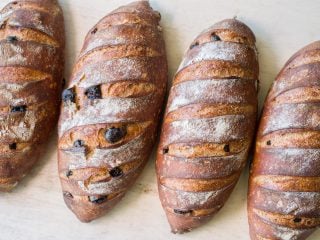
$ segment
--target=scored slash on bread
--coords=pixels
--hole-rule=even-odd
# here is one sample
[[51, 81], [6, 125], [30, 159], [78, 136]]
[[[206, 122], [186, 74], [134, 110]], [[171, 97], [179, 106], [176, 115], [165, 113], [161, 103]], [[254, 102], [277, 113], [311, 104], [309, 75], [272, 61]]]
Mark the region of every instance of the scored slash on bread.
[[223, 207], [238, 180], [242, 170], [246, 163], [249, 150], [253, 139], [257, 114], [257, 88], [259, 69], [254, 34], [246, 25], [234, 19], [229, 19], [217, 23], [199, 35], [191, 45], [185, 56], [173, 81], [173, 85], [170, 91], [157, 157], [157, 171], [159, 192], [161, 201], [173, 233], [183, 233], [191, 230], [210, 220], [213, 215]]
[[48, 137], [54, 128], [58, 118], [60, 102], [59, 101], [63, 76], [64, 54], [64, 28], [62, 10], [56, 0], [21, 0], [11, 2], [1, 10], [0, 15], [0, 143], [0, 190], [9, 191], [26, 175], [37, 161], [43, 150]]
[[109, 14], [90, 30], [86, 38], [83, 48], [75, 65], [69, 86], [64, 90], [62, 96], [63, 100], [62, 111], [59, 123], [59, 173], [65, 202], [80, 220], [84, 222], [89, 222], [103, 215], [119, 201], [134, 182], [141, 172], [148, 159], [155, 141], [157, 124], [162, 107], [167, 81], [167, 65], [164, 42], [160, 25], [160, 14], [152, 9], [147, 1], [139, 1], [119, 8]]
[[307, 45], [291, 57], [278, 75], [267, 97], [258, 132], [254, 159], [250, 175], [248, 201], [248, 211], [251, 240], [258, 240], [263, 239], [268, 240], [278, 239], [289, 240], [299, 240], [306, 239], [320, 224], [320, 134], [319, 130], [320, 112], [319, 102], [320, 92], [320, 41]]

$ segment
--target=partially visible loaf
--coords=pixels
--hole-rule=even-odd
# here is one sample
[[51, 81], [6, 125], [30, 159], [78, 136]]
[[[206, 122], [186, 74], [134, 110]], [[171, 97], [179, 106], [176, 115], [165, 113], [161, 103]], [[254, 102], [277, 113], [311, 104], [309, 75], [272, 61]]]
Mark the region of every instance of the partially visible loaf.
[[87, 36], [82, 50], [74, 68], [70, 83], [63, 92], [63, 97], [62, 111], [59, 124], [59, 173], [65, 202], [81, 221], [89, 222], [103, 215], [117, 203], [125, 194], [128, 189], [135, 181], [141, 172], [148, 159], [154, 144], [156, 136], [156, 130], [164, 98], [167, 81], [167, 65], [164, 41], [159, 23], [160, 19], [160, 14], [152, 9], [147, 1], [139, 1], [119, 8], [109, 14], [90, 30]]
[[246, 164], [248, 153], [254, 134], [257, 112], [257, 88], [259, 69], [254, 34], [246, 25], [236, 19], [229, 19], [217, 23], [203, 32], [194, 40], [186, 54], [175, 77], [171, 88], [163, 125], [157, 159], [157, 173], [160, 198], [173, 233], [183, 233], [191, 230], [206, 222], [223, 207], [237, 182], [243, 168]]
[[49, 136], [56, 124], [60, 105], [59, 101], [63, 76], [64, 54], [64, 28], [62, 10], [56, 0], [33, 0], [25, 1], [21, 0], [12, 2], [3, 8], [0, 13], [0, 190], [9, 191], [27, 174], [39, 158]]
[[320, 225], [320, 134], [319, 130], [320, 108], [320, 41], [307, 45], [291, 57], [278, 75], [266, 99], [257, 137], [254, 159], [250, 176], [248, 202], [248, 211], [251, 240], [267, 239], [274, 240], [304, 240]]

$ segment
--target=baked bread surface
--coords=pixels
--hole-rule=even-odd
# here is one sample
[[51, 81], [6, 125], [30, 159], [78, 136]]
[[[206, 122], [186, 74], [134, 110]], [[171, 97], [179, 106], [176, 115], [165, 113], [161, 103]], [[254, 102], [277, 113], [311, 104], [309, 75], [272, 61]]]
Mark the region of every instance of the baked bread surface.
[[141, 172], [149, 157], [156, 138], [156, 130], [163, 102], [167, 81], [167, 66], [164, 42], [160, 25], [160, 14], [152, 9], [147, 1], [139, 1], [119, 8], [109, 14], [90, 30], [85, 40], [82, 50], [74, 68], [70, 83], [63, 93], [62, 111], [59, 123], [59, 173], [65, 202], [81, 221], [89, 222], [103, 215], [117, 203], [125, 194], [128, 189], [135, 181]]
[[0, 11], [0, 190], [9, 191], [28, 173], [43, 151], [48, 138], [57, 123], [60, 104], [60, 95], [63, 77], [64, 55], [64, 34], [63, 13], [57, 1], [34, 0], [24, 1], [23, 0], [11, 2]]
[[248, 202], [248, 211], [251, 240], [265, 239], [272, 240], [304, 240], [320, 225], [320, 135], [319, 131], [320, 109], [319, 105], [320, 87], [320, 41], [307, 45], [291, 57], [277, 76], [266, 99], [257, 137], [254, 160], [250, 176]]
[[183, 233], [189, 231], [208, 221], [225, 203], [238, 180], [242, 170], [246, 164], [248, 153], [254, 134], [257, 111], [257, 87], [259, 67], [255, 45], [255, 37], [251, 30], [243, 23], [234, 19], [228, 19], [217, 23], [200, 34], [190, 46], [175, 76], [170, 93], [163, 124], [157, 159], [157, 175], [160, 198], [173, 233]]

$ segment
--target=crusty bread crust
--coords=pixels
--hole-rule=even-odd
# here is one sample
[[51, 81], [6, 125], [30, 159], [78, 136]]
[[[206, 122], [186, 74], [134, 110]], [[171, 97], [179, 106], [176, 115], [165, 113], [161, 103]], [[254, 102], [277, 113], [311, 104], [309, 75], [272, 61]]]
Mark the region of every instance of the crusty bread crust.
[[64, 34], [63, 13], [57, 1], [46, 1], [35, 0], [31, 1], [15, 1], [7, 5], [1, 10], [0, 19], [0, 143], [0, 190], [9, 191], [26, 175], [39, 158], [45, 144], [57, 121], [60, 105], [59, 101], [63, 76], [64, 54]]
[[85, 40], [83, 48], [75, 65], [69, 86], [64, 92], [64, 100], [59, 125], [59, 172], [66, 204], [82, 222], [89, 222], [103, 215], [120, 200], [139, 175], [148, 159], [155, 141], [157, 124], [162, 107], [167, 81], [167, 65], [164, 42], [160, 25], [160, 14], [152, 9], [147, 1], [139, 1], [119, 8], [108, 15], [90, 30]]
[[254, 35], [246, 25], [234, 19], [230, 19], [218, 23], [203, 32], [194, 40], [186, 54], [174, 79], [170, 93], [162, 130], [157, 160], [157, 170], [160, 198], [173, 232], [178, 233], [186, 232], [206, 222], [224, 205], [235, 185], [247, 160], [248, 153], [254, 133], [257, 113], [257, 86], [259, 69]]
[[319, 106], [320, 86], [320, 41], [307, 45], [291, 57], [278, 75], [267, 97], [261, 119], [257, 137], [255, 155], [250, 175], [248, 201], [248, 211], [251, 240], [266, 239], [270, 240], [283, 239], [304, 240], [320, 225], [320, 135], [319, 130], [320, 110]]

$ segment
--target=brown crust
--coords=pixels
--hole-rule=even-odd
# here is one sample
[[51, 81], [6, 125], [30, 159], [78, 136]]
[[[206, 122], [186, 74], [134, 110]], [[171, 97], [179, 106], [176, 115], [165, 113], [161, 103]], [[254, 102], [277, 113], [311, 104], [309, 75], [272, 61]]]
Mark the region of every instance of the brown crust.
[[319, 41], [306, 46], [291, 57], [280, 72], [275, 81], [266, 100], [259, 128], [253, 164], [251, 170], [248, 199], [248, 210], [251, 240], [265, 239], [275, 240], [280, 239], [306, 239], [320, 224], [319, 206], [320, 200], [320, 141], [319, 124], [320, 114], [319, 102], [320, 66], [320, 42]]
[[[57, 121], [59, 110], [59, 99], [63, 76], [64, 54], [64, 36], [63, 13], [57, 1], [40, 0], [20, 1], [11, 2], [1, 10], [0, 27], [0, 114], [1, 121], [0, 128], [1, 133], [0, 154], [0, 190], [8, 191], [12, 189], [30, 170], [37, 161], [45, 145], [44, 144], [52, 131]], [[25, 106], [25, 111], [19, 112], [12, 112], [12, 107]]]
[[157, 173], [160, 198], [173, 233], [181, 233], [189, 231], [208, 221], [224, 205], [232, 191], [246, 162], [249, 149], [254, 133], [257, 110], [257, 96], [258, 64], [255, 46], [255, 37], [249, 28], [242, 23], [234, 19], [221, 21], [202, 33], [194, 40], [186, 54], [175, 77], [170, 93], [162, 130], [157, 159]]
[[[163, 101], [167, 82], [167, 66], [163, 36], [159, 23], [160, 19], [159, 12], [153, 11], [147, 1], [140, 1], [121, 7], [109, 14], [90, 30], [86, 38], [77, 62], [74, 67], [68, 89], [72, 89], [75, 95], [74, 101], [67, 101], [62, 104], [59, 126], [59, 173], [64, 194], [64, 199], [67, 205], [82, 222], [89, 222], [102, 216], [120, 201], [128, 189], [135, 181], [141, 172], [148, 159], [155, 141], [156, 130]], [[113, 129], [118, 129], [123, 135], [118, 139], [111, 141], [106, 138], [106, 134]], [[89, 89], [97, 85], [99, 89], [98, 98], [89, 100], [87, 93]]]

